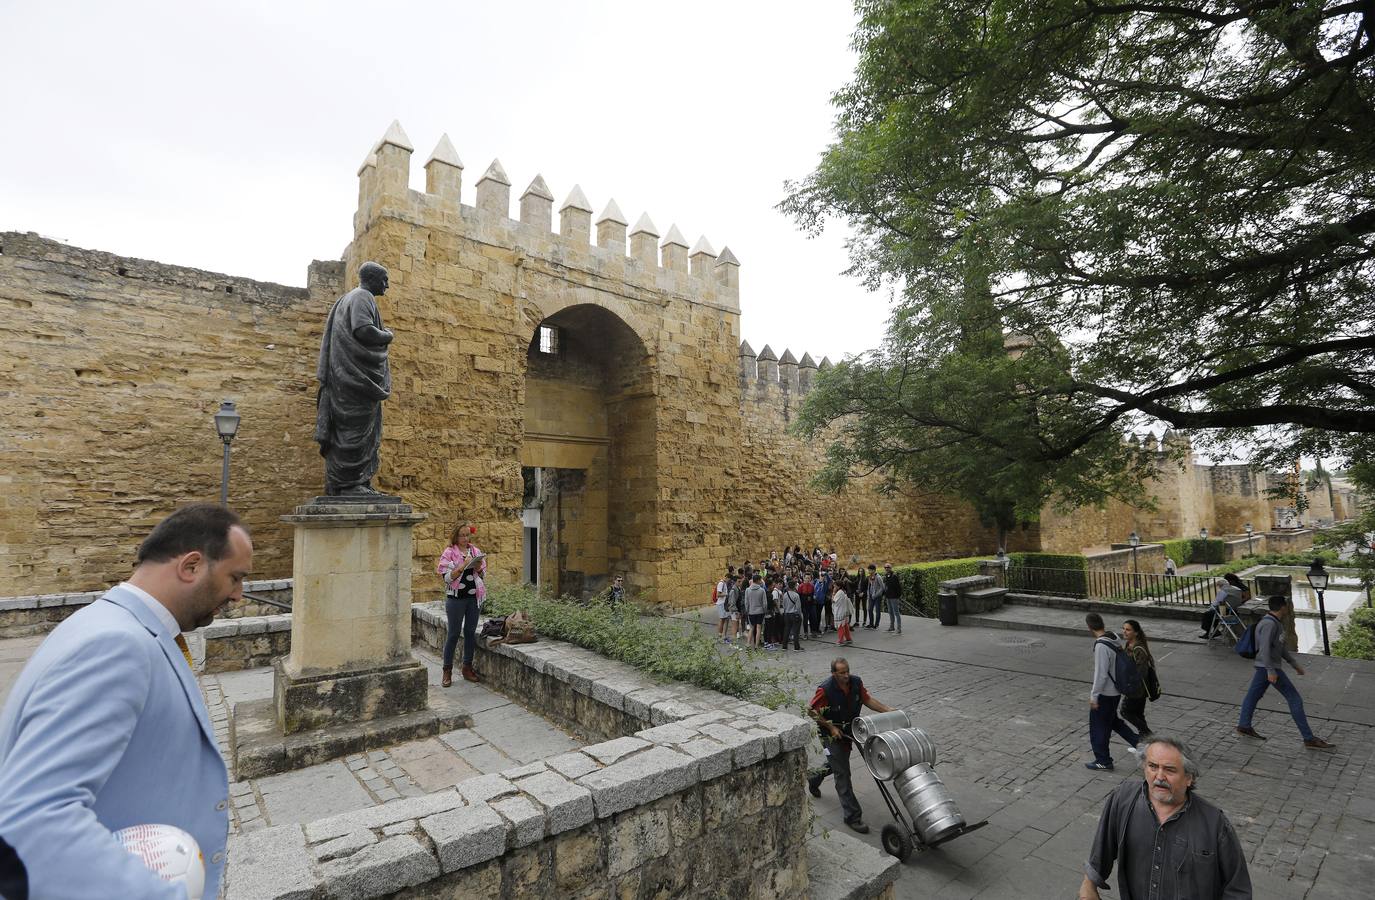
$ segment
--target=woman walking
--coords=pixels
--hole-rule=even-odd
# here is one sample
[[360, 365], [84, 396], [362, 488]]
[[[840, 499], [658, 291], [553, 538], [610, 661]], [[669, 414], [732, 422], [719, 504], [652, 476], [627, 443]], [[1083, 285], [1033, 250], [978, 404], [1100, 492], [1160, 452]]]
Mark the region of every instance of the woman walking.
[[1126, 620], [1123, 625], [1122, 636], [1128, 652], [1136, 664], [1141, 677], [1137, 694], [1123, 696], [1120, 712], [1120, 717], [1134, 727], [1143, 738], [1151, 732], [1144, 716], [1144, 711], [1148, 696], [1147, 685], [1155, 666], [1146, 635], [1137, 620]]
[[852, 635], [850, 625], [850, 620], [853, 613], [852, 603], [843, 588], [836, 590], [831, 600], [831, 604], [837, 629], [837, 645], [848, 645], [852, 643]]
[[451, 533], [449, 546], [442, 552], [436, 571], [443, 577], [446, 593], [445, 606], [447, 621], [447, 633], [442, 662], [443, 668], [442, 686], [449, 687], [452, 683], [453, 658], [460, 634], [463, 638], [462, 677], [471, 682], [479, 682], [480, 678], [472, 666], [476, 643], [476, 629], [482, 601], [485, 597], [485, 586], [482, 576], [486, 569], [485, 554], [470, 540], [476, 528], [469, 522], [456, 527]]

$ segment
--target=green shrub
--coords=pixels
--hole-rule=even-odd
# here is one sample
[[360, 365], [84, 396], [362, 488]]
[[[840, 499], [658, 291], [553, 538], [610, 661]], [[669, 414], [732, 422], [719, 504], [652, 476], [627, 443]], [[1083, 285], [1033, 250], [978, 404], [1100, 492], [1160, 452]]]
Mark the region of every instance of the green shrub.
[[[1037, 591], [1072, 596], [1084, 596], [1088, 595], [1087, 558], [1078, 554], [1054, 554], [1034, 552], [1018, 552], [1010, 554], [1011, 564], [1008, 575], [1008, 586], [1014, 589], [1020, 587], [1031, 588]], [[1038, 570], [1019, 573], [1018, 569]]]
[[1192, 542], [1187, 539], [1177, 539], [1162, 542], [1164, 549], [1165, 555], [1174, 561], [1177, 567], [1182, 567], [1192, 562]]
[[978, 564], [990, 556], [962, 558], [931, 561], [895, 567], [894, 571], [899, 577], [902, 587], [902, 609], [908, 612], [918, 611], [922, 614], [934, 617], [938, 608], [937, 596], [939, 582], [979, 574]]
[[1321, 558], [1327, 567], [1340, 567], [1346, 565], [1340, 558], [1339, 554], [1336, 550], [1316, 549], [1295, 553], [1263, 554], [1258, 556], [1235, 560], [1210, 568], [1201, 574], [1215, 576], [1242, 571], [1255, 566], [1301, 566], [1308, 569], [1314, 559]]
[[540, 636], [577, 645], [632, 666], [658, 678], [684, 682], [776, 708], [795, 702], [790, 689], [798, 673], [787, 668], [754, 664], [763, 653], [751, 651], [723, 655], [715, 639], [695, 622], [644, 614], [635, 604], [611, 605], [604, 600], [580, 601], [569, 598], [554, 599], [539, 595], [528, 587], [496, 586], [489, 588], [484, 610], [487, 615], [506, 615], [519, 609], [529, 613]]
[[1375, 661], [1375, 609], [1367, 608], [1352, 610], [1348, 624], [1343, 625], [1337, 638], [1331, 645], [1332, 656]]

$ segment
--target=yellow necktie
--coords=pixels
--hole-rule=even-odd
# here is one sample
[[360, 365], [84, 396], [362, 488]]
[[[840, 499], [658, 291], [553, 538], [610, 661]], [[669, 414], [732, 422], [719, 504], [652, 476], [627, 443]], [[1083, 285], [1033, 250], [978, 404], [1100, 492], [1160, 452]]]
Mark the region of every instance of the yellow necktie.
[[175, 637], [175, 642], [182, 652], [190, 668], [194, 671], [194, 662], [188, 645], [183, 635], [179, 632]]

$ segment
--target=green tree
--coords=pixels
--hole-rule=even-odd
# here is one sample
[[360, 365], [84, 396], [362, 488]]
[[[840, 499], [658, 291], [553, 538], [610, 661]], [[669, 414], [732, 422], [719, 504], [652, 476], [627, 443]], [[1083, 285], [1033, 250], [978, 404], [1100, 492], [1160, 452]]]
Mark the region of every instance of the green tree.
[[[835, 95], [838, 135], [812, 174], [790, 186], [783, 208], [812, 231], [834, 216], [850, 224], [852, 268], [872, 286], [892, 285], [900, 296], [883, 350], [827, 374], [804, 417], [813, 426], [838, 414], [860, 414], [833, 463], [923, 457], [955, 443], [1005, 461], [1010, 474], [1043, 475], [1073, 490], [1128, 473], [1133, 462], [1117, 435], [1157, 419], [1234, 451], [1245, 442], [1267, 464], [1341, 443], [1344, 433], [1375, 433], [1375, 331], [1371, 325], [1375, 238], [1375, 1], [1113, 3], [1088, 0], [1043, 0], [1032, 7], [1003, 0], [860, 0], [855, 79]], [[970, 331], [1022, 336], [1027, 351], [1017, 360], [970, 352], [957, 338]], [[879, 432], [870, 420], [878, 415], [908, 427]], [[983, 273], [988, 292], [969, 292], [970, 272]], [[913, 459], [914, 475], [933, 474]]]

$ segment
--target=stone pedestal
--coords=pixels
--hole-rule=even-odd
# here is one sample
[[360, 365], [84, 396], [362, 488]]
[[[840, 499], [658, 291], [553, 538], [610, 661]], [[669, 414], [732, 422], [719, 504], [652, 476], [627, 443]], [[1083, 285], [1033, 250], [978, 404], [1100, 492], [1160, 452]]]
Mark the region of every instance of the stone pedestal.
[[236, 704], [231, 726], [237, 778], [252, 777], [465, 726], [471, 719], [461, 707], [441, 696], [431, 698], [427, 669], [411, 652], [411, 596], [412, 528], [426, 517], [393, 497], [353, 498], [318, 497], [282, 518], [295, 526], [291, 646], [288, 656], [275, 660], [273, 700]]

